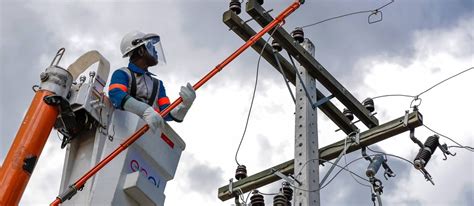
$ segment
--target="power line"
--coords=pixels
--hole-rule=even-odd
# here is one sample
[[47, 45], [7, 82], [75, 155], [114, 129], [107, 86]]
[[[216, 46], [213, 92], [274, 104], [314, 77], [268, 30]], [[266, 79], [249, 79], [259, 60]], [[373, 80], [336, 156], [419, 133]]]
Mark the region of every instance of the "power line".
[[368, 146], [365, 147], [370, 151], [375, 153], [384, 154], [385, 156], [386, 153], [379, 151], [373, 150]]
[[250, 117], [252, 110], [256, 92], [258, 83], [259, 71], [260, 62], [261, 58], [266, 46], [267, 46], [269, 41], [272, 37], [275, 32], [280, 26], [281, 25], [277, 25], [274, 29], [270, 35], [262, 48], [261, 53], [260, 51], [259, 57], [257, 63], [257, 67], [256, 71], [254, 87], [252, 96], [248, 113], [244, 129], [241, 139], [235, 154], [235, 160], [238, 166], [239, 165], [240, 167], [240, 163], [238, 161], [237, 157], [242, 143], [245, 137]]
[[373, 99], [381, 98], [390, 97], [404, 97], [415, 98], [416, 96], [404, 94], [389, 94], [385, 95], [382, 95], [370, 98]]
[[422, 100], [420, 97], [422, 95], [426, 93], [436, 87], [447, 81], [464, 73], [473, 69], [474, 69], [474, 67], [471, 67], [469, 68], [457, 73], [456, 74], [446, 78], [430, 87], [429, 88], [424, 90], [418, 94], [417, 95], [401, 94], [389, 94], [372, 97], [372, 99], [375, 99], [389, 97], [404, 97], [413, 98], [411, 103], [410, 104], [411, 107], [413, 103], [418, 100], [420, 101], [417, 106], [419, 106], [420, 105]]
[[[303, 169], [307, 164], [309, 162], [319, 160], [317, 161], [322, 161], [325, 163], [329, 163], [335, 165], [335, 166], [340, 168], [339, 172], [324, 185], [318, 189], [314, 190], [308, 190], [294, 186], [290, 185], [292, 187], [296, 189], [308, 192], [316, 192], [323, 189], [324, 188], [332, 182], [339, 173], [343, 170], [347, 171], [368, 182], [369, 182], [369, 180], [365, 178], [346, 168], [349, 165], [353, 162], [356, 160], [354, 160], [345, 166], [341, 166], [337, 164], [330, 162], [330, 161], [318, 158], [314, 158], [305, 162], [304, 166], [303, 164]], [[358, 160], [363, 158], [358, 158], [360, 159], [355, 159]]]
[[[313, 26], [329, 21], [345, 17], [358, 14], [367, 13], [371, 13], [368, 17], [368, 22], [369, 24], [378, 22], [382, 20], [382, 12], [381, 10], [385, 7], [389, 5], [395, 1], [393, 0], [390, 1], [390, 2], [382, 6], [372, 10], [365, 10], [349, 13], [333, 17], [322, 20], [314, 23], [303, 26], [300, 26], [300, 28], [304, 28]], [[370, 17], [373, 15], [375, 15], [379, 14], [380, 12], [381, 18], [381, 19], [376, 21], [370, 21]]]
[[[350, 175], [352, 178], [353, 179], [359, 184], [366, 187], [372, 188], [371, 186], [360, 182], [351, 174], [353, 173], [350, 173]], [[346, 150], [343, 150], [344, 161], [347, 166]], [[346, 148], [347, 137], [346, 139], [345, 137], [344, 146], [345, 144], [344, 148]]]
[[[384, 153], [382, 152], [378, 152], [383, 154], [385, 154], [383, 155], [394, 157], [402, 160], [414, 166], [414, 164], [410, 161], [405, 158], [396, 155]], [[325, 187], [341, 173], [343, 169], [340, 169], [328, 182], [327, 184], [320, 188], [321, 189]], [[360, 157], [353, 160], [344, 166], [344, 168], [353, 163], [362, 159], [364, 159], [364, 157]], [[367, 155], [372, 157], [376, 155]], [[309, 192], [313, 192], [313, 191], [306, 191]], [[423, 175], [423, 173], [419, 172]], [[337, 165], [340, 167], [342, 166]], [[366, 180], [365, 177], [364, 180]], [[371, 151], [373, 151], [372, 149]], [[327, 160], [326, 162], [328, 162]], [[358, 177], [360, 177], [359, 175]]]
[[436, 131], [432, 129], [425, 124], [423, 124], [424, 127], [433, 132], [451, 141], [459, 146], [459, 148], [463, 148], [471, 152], [474, 152], [474, 151], [473, 147], [469, 146], [466, 146], [462, 145], [459, 143], [455, 141], [451, 138]]
[[473, 67], [466, 69], [458, 73], [443, 80], [439, 82], [427, 89], [415, 96], [418, 97], [434, 88], [443, 83], [447, 81], [468, 71], [474, 69], [474, 67]]
[[243, 194], [239, 196], [241, 196], [241, 199], [245, 206], [246, 204], [247, 206], [248, 198], [249, 198], [251, 193], [249, 192], [247, 195], [247, 196], [244, 201], [243, 196]]
[[[352, 174], [357, 176], [359, 178], [368, 182], [370, 182], [370, 181], [366, 179], [346, 168], [353, 163], [362, 159], [364, 159], [364, 157], [360, 157], [355, 159], [343, 166], [338, 165], [331, 162], [327, 160], [317, 158], [308, 160], [307, 162], [316, 160], [321, 161], [325, 162], [323, 163], [328, 163], [333, 164], [341, 169], [324, 185], [318, 189], [316, 190], [307, 190], [290, 185], [293, 188], [308, 192], [316, 192], [323, 189], [324, 188], [328, 185], [344, 170]], [[414, 164], [410, 162], [410, 161], [402, 157], [396, 155], [388, 154], [383, 153], [386, 155], [398, 158], [403, 160], [406, 161], [412, 165]], [[370, 156], [376, 156], [374, 155], [367, 155]], [[305, 166], [307, 163], [304, 164], [304, 165]]]
[[[343, 149], [340, 153], [336, 159], [333, 163], [334, 163], [326, 173], [324, 177], [320, 181], [319, 185], [321, 186], [325, 182], [327, 178], [335, 167], [335, 163], [336, 165], [345, 154], [345, 152], [348, 148], [349, 147], [352, 146], [353, 142], [351, 142], [349, 146], [347, 146], [346, 141], [347, 143], [347, 137], [348, 139], [350, 135], [344, 138], [344, 145]], [[302, 171], [302, 170], [303, 169], [299, 170]], [[296, 178], [298, 177], [297, 175]], [[298, 174], [299, 176], [299, 173]]]
[[[453, 145], [455, 146], [448, 146], [448, 148], [456, 148], [469, 149], [469, 151], [474, 152], [474, 149], [473, 147], [467, 146], [459, 146]], [[473, 151], [471, 151], [472, 149]]]
[[[317, 190], [307, 190], [290, 185], [293, 188], [308, 192], [316, 192], [323, 189], [333, 181], [343, 170], [348, 171], [353, 179], [360, 184], [366, 186], [358, 181], [353, 175], [357, 176], [357, 177], [367, 181], [368, 180], [364, 178], [355, 173], [348, 168], [349, 165], [359, 160], [363, 159], [362, 157], [355, 159], [348, 163], [345, 159], [347, 165], [343, 166], [338, 165], [323, 159], [312, 159], [307, 161], [303, 166], [303, 169], [309, 161], [313, 161], [317, 160], [329, 163], [341, 168], [326, 184], [322, 186]], [[411, 95], [403, 94], [390, 94], [378, 96], [373, 98], [374, 99], [378, 98], [391, 97], [406, 97], [413, 98], [414, 100], [418, 99], [421, 100], [419, 96], [429, 91], [450, 79], [460, 75], [470, 70], [474, 69], [474, 67], [470, 68], [462, 71], [439, 82], [427, 89], [415, 96]], [[465, 149], [469, 151], [474, 152], [474, 148], [470, 146], [465, 146], [455, 141], [451, 138], [436, 131], [425, 125], [422, 125], [427, 129], [439, 135], [448, 139], [458, 145], [456, 146], [450, 146], [447, 148], [460, 148]], [[394, 157], [398, 159], [402, 160], [408, 163], [413, 166], [415, 165], [409, 160], [405, 158], [395, 155], [373, 150], [368, 146], [367, 149], [375, 153], [379, 153], [388, 156]], [[346, 147], [346, 141], [343, 142], [344, 146]], [[341, 144], [335, 146], [343, 146]], [[424, 175], [420, 170], [419, 172]], [[370, 156], [375, 156], [373, 155], [367, 155]], [[346, 158], [345, 153], [344, 158]]]
[[269, 196], [277, 195], [279, 193], [265, 193], [258, 191], [258, 194]]
[[[308, 91], [297, 68], [290, 53], [287, 51], [288, 56], [292, 65], [298, 79], [299, 79], [300, 83], [302, 86], [306, 96], [309, 102], [312, 106], [313, 110], [314, 108], [314, 104], [312, 98], [311, 100], [311, 96]], [[296, 86], [296, 83], [295, 84]]]
[[[273, 52], [275, 59], [277, 63], [277, 65], [279, 69], [282, 74], [284, 81], [287, 87], [291, 97], [294, 103], [295, 104], [296, 104], [296, 100], [294, 95], [293, 92], [292, 92], [287, 79], [285, 74], [280, 63], [280, 61], [277, 54], [277, 50], [274, 49]], [[296, 72], [297, 74], [297, 71]]]

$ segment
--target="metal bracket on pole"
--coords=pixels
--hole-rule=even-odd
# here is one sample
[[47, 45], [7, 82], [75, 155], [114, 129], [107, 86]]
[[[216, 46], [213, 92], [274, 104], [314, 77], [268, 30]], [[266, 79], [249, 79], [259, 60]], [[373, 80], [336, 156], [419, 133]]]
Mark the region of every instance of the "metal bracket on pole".
[[[358, 129], [355, 133], [354, 131], [352, 134], [350, 134], [349, 138], [350, 136], [350, 139], [358, 145], [360, 144], [360, 132]], [[353, 133], [355, 135], [352, 135]]]
[[296, 179], [292, 178], [291, 178], [285, 175], [279, 171], [272, 168], [272, 172], [276, 175], [290, 184], [294, 186], [297, 185], [294, 183], [298, 183], [298, 185], [299, 185], [303, 184]]
[[405, 114], [403, 122], [403, 124], [406, 128], [408, 125], [408, 119], [409, 111], [407, 110], [406, 109]]
[[233, 192], [233, 178], [229, 179], [229, 190], [232, 194]]

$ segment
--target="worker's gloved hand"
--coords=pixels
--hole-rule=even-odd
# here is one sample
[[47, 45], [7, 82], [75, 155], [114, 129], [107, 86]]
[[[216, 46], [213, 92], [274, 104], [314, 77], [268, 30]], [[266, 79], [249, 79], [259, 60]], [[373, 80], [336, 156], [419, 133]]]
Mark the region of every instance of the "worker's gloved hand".
[[196, 97], [196, 94], [194, 89], [190, 83], [186, 83], [188, 84], [186, 86], [182, 86], [179, 93], [180, 96], [183, 100], [183, 105], [187, 107], [189, 109], [194, 101]]
[[132, 97], [131, 97], [126, 100], [126, 101], [123, 106], [124, 110], [131, 112], [141, 117], [149, 126], [155, 133], [158, 128], [162, 129], [164, 126], [164, 121], [160, 114], [155, 111], [152, 107], [147, 104], [143, 102], [139, 101]]
[[183, 102], [171, 111], [171, 114], [173, 118], [174, 119], [178, 122], [184, 121], [183, 120], [196, 97], [196, 94], [194, 89], [190, 83], [186, 83], [188, 84], [186, 86], [182, 86], [179, 94], [183, 100]]
[[156, 132], [159, 127], [162, 130], [164, 126], [164, 121], [160, 114], [155, 111], [152, 107], [148, 107], [144, 112], [142, 116], [142, 119], [144, 119], [152, 130], [155, 132]]

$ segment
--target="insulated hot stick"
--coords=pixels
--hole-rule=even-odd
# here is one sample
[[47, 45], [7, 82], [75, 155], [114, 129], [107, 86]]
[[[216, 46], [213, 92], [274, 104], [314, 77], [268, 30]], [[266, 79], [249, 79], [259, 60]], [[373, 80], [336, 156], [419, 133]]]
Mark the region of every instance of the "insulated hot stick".
[[[79, 189], [83, 187], [86, 182], [109, 162], [132, 144], [145, 133], [150, 128], [147, 124], [137, 131], [130, 137], [124, 141], [121, 145], [110, 154], [102, 160], [77, 181], [71, 185], [49, 205], [55, 206], [73, 197]], [[283, 22], [286, 17], [287, 17], [297, 9], [304, 3], [304, 0], [295, 0], [290, 6], [283, 11], [271, 22], [260, 31], [252, 37], [243, 45], [218, 65], [192, 87], [196, 90], [198, 89], [237, 57], [244, 51], [251, 46], [257, 41], [266, 33], [268, 32], [277, 25]], [[160, 112], [160, 116], [165, 116], [183, 101], [181, 97], [174, 101], [171, 105], [164, 110]]]

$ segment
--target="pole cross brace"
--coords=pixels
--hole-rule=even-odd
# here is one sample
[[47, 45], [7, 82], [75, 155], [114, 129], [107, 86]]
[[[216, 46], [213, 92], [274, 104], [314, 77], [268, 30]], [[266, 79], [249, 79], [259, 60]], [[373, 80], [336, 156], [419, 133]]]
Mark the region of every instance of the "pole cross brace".
[[331, 99], [334, 98], [334, 95], [330, 94], [332, 95], [325, 97], [322, 99], [321, 99], [312, 105], [314, 107], [312, 108], [316, 108], [326, 103]]

